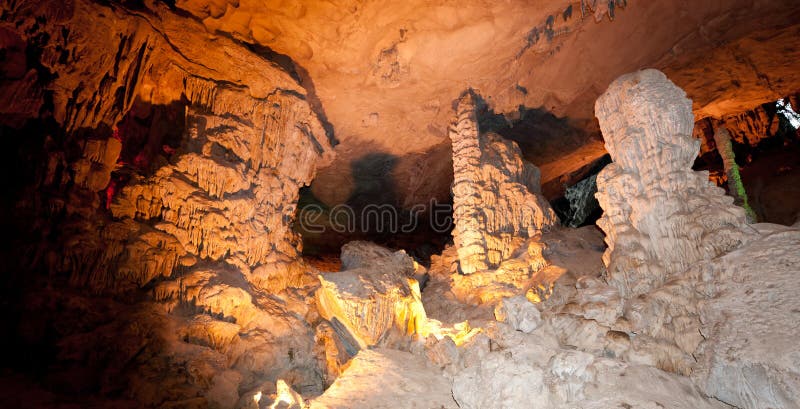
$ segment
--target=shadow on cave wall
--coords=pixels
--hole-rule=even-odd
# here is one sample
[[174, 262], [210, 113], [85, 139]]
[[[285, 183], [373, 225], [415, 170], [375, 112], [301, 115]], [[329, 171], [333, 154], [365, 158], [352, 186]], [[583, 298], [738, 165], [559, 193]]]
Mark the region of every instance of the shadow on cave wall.
[[[354, 240], [366, 240], [395, 249], [403, 249], [423, 263], [429, 262], [431, 255], [438, 254], [451, 239], [450, 234], [452, 227], [452, 199], [449, 193], [449, 186], [452, 181], [452, 168], [449, 152], [451, 147], [447, 144], [427, 152], [398, 156], [384, 152], [372, 152], [364, 155], [350, 164], [349, 175], [352, 184], [348, 198], [341, 204], [327, 204], [315, 196], [311, 187], [301, 188], [294, 228], [303, 238], [303, 254], [307, 259], [338, 257], [342, 245]], [[425, 164], [434, 161], [440, 161], [445, 158], [448, 164], [449, 175], [435, 175], [446, 178], [448, 190], [423, 203], [405, 196], [410, 184], [412, 189], [423, 178], [434, 177], [424, 174]], [[310, 215], [319, 214], [312, 223], [308, 223]], [[412, 172], [415, 168], [423, 173]]]

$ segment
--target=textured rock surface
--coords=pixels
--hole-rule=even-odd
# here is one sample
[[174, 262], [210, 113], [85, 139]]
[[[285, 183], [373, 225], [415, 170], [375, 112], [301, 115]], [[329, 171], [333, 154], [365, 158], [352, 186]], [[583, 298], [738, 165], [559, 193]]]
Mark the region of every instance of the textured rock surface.
[[497, 351], [492, 352], [475, 364], [457, 374], [453, 382], [453, 396], [461, 408], [607, 408], [616, 407], [723, 408], [719, 403], [704, 397], [688, 378], [666, 373], [648, 366], [627, 364], [614, 360], [595, 356], [585, 352], [560, 348], [553, 338], [552, 329], [544, 325], [530, 334], [504, 330], [501, 326], [492, 338]]
[[[304, 89], [286, 72], [230, 39], [210, 37], [200, 24], [177, 16], [162, 5], [150, 4], [159, 14], [132, 11], [116, 3], [100, 4], [83, 0], [71, 2], [3, 2], [3, 29], [35, 49], [28, 57], [29, 75], [36, 77], [26, 95], [39, 117], [29, 116], [19, 132], [31, 141], [19, 144], [44, 158], [32, 162], [34, 183], [26, 187], [12, 208], [19, 219], [18, 254], [3, 260], [13, 260], [20, 272], [37, 271], [52, 282], [28, 297], [48, 299], [50, 285], [64, 288], [65, 297], [21, 307], [20, 323], [41, 322], [23, 338], [63, 340], [43, 362], [44, 369], [61, 367], [70, 385], [65, 390], [76, 395], [91, 390], [130, 397], [143, 406], [234, 406], [243, 392], [282, 377], [304, 393], [319, 394], [324, 387], [314, 352], [313, 330], [305, 320], [307, 293], [285, 292], [285, 288], [314, 284], [314, 277], [298, 258], [299, 239], [290, 229], [300, 186], [310, 182], [318, 165], [330, 159], [331, 149], [325, 129], [306, 100]], [[11, 104], [9, 121], [13, 126], [22, 110]], [[113, 297], [113, 309], [105, 307], [98, 293]]]
[[424, 360], [407, 352], [385, 349], [361, 350], [351, 363], [344, 375], [336, 380], [332, 386], [321, 396], [310, 402], [310, 408], [364, 408], [454, 408], [458, 407], [451, 397], [449, 380], [436, 371], [426, 366]]
[[[455, 2], [408, 1], [404, 3], [300, 0], [289, 5], [284, 2], [193, 0], [176, 2], [176, 6], [201, 19], [208, 29], [264, 46], [290, 57], [307, 83], [311, 83], [341, 143], [335, 163], [323, 170], [313, 188], [317, 196], [329, 205], [344, 203], [359, 186], [351, 170], [365, 155], [377, 151], [397, 159], [391, 175], [398, 196], [410, 204], [426, 204], [431, 197], [445, 198], [452, 180], [443, 172], [436, 178], [415, 178], [418, 167], [444, 171], [449, 167], [447, 135], [450, 101], [468, 86], [480, 90], [497, 112], [514, 116], [520, 105], [548, 110], [560, 117], [569, 117], [585, 129], [594, 129], [592, 106], [595, 99], [617, 76], [646, 66], [664, 70], [695, 100], [698, 118], [743, 111], [797, 90], [800, 84], [795, 64], [800, 48], [795, 45], [800, 11], [795, 0], [766, 1], [731, 0], [699, 3], [618, 1], [610, 14], [607, 1], [560, 1], [515, 3], [512, 11], [507, 3], [470, 0]], [[589, 159], [574, 156], [564, 166], [602, 157], [602, 148]], [[564, 149], [556, 158], [572, 153], [574, 149]]]
[[704, 388], [705, 392], [728, 404], [742, 408], [794, 408], [800, 400], [800, 357], [796, 341], [800, 335], [796, 323], [799, 310], [796, 301], [800, 260], [800, 231], [772, 225], [757, 225], [762, 235], [747, 246], [723, 256], [714, 265], [717, 282], [715, 297], [704, 304], [702, 310], [702, 331], [705, 341], [697, 354], [701, 369], [695, 372], [694, 376]]
[[504, 322], [511, 326], [516, 330], [521, 331], [525, 333], [529, 333], [536, 329], [541, 323], [541, 318], [539, 312], [532, 303], [522, 296], [516, 296], [518, 297], [506, 298], [499, 303], [495, 309], [495, 318], [500, 322]]
[[372, 346], [397, 346], [405, 336], [417, 334], [427, 336], [426, 324], [427, 318], [422, 304], [419, 283], [412, 277], [414, 272], [413, 260], [401, 250], [395, 253], [368, 242], [352, 242], [342, 248], [343, 271], [319, 275], [321, 286], [316, 293], [317, 304], [321, 316], [327, 320], [341, 323], [351, 337], [357, 341], [360, 348], [366, 348]]
[[607, 166], [597, 177], [598, 192], [597, 197], [605, 212], [597, 224], [606, 232], [608, 248], [604, 257], [608, 270], [608, 282], [618, 288], [624, 297], [636, 296], [660, 286], [673, 274], [681, 272], [697, 261], [710, 259], [733, 249], [745, 241], [747, 231], [743, 209], [732, 205], [732, 198], [724, 195], [724, 190], [710, 184], [706, 173], [691, 171], [691, 165], [698, 152], [699, 141], [692, 139], [693, 119], [691, 104], [683, 92], [657, 70], [646, 70], [623, 76], [616, 80], [597, 101], [596, 111], [608, 150], [614, 163]]
[[493, 133], [482, 134], [479, 129], [476, 108], [476, 95], [470, 90], [459, 99], [456, 109], [457, 117], [451, 128], [450, 135], [453, 147], [454, 180], [453, 185], [454, 226], [453, 235], [459, 258], [461, 271], [466, 274], [497, 268], [519, 248], [519, 241], [535, 236], [559, 222], [548, 202], [541, 196], [539, 172], [536, 167], [522, 160], [520, 151], [515, 142], [509, 141]]

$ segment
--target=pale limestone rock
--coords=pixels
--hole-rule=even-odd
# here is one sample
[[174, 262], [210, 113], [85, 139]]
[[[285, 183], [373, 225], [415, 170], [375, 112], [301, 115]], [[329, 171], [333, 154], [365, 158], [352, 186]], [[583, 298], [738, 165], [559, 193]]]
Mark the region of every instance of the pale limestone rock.
[[276, 398], [269, 407], [269, 409], [302, 409], [307, 407], [302, 396], [295, 391], [283, 380], [279, 379], [276, 386], [277, 394]]
[[336, 320], [346, 328], [347, 332], [358, 344], [360, 348], [377, 345], [390, 345], [407, 336], [417, 334], [427, 336], [426, 324], [427, 320], [421, 297], [419, 286], [415, 279], [409, 277], [413, 272], [413, 264], [410, 258], [402, 251], [395, 253], [377, 250], [374, 244], [363, 242], [353, 242], [343, 247], [342, 259], [347, 261], [347, 265], [357, 267], [339, 272], [321, 274], [319, 278], [321, 286], [316, 293], [317, 304], [322, 317], [330, 321]]
[[346, 244], [342, 247], [340, 257], [342, 270], [347, 270], [361, 268], [370, 268], [378, 270], [395, 270], [406, 276], [410, 276], [414, 274], [415, 270], [415, 261], [403, 251], [393, 251], [373, 243], [364, 241], [354, 241]]
[[452, 188], [454, 199], [454, 241], [458, 251], [461, 271], [466, 274], [498, 268], [504, 260], [509, 260], [525, 238], [533, 237], [557, 223], [557, 217], [539, 191], [539, 172], [536, 167], [522, 160], [519, 148], [515, 142], [507, 140], [494, 133], [482, 134], [479, 129], [476, 110], [477, 96], [470, 90], [459, 99], [456, 111], [456, 118], [450, 130], [453, 152], [454, 179]]
[[545, 374], [544, 370], [529, 363], [510, 359], [500, 353], [492, 353], [477, 364], [456, 375], [453, 385], [453, 396], [461, 409], [496, 408], [517, 408], [544, 409], [552, 407], [544, 380]]
[[800, 337], [800, 328], [797, 324], [800, 308], [797, 303], [797, 295], [800, 291], [798, 279], [800, 260], [800, 230], [773, 225], [755, 225], [763, 235], [749, 244], [722, 257], [714, 262], [715, 276], [714, 297], [702, 304], [701, 317], [704, 340], [697, 353], [699, 367], [692, 375], [707, 394], [736, 407], [751, 409], [762, 408], [795, 408], [800, 400], [800, 352], [797, 341]]
[[597, 224], [605, 231], [608, 247], [603, 259], [608, 268], [607, 279], [626, 298], [644, 293], [659, 286], [672, 276], [685, 270], [696, 262], [713, 258], [737, 247], [747, 239], [744, 210], [732, 205], [732, 198], [724, 195], [724, 191], [709, 183], [707, 174], [690, 170], [700, 144], [692, 138], [693, 120], [692, 105], [683, 92], [657, 70], [645, 70], [619, 77], [596, 102], [596, 112], [605, 140], [605, 145], [614, 162], [601, 171], [597, 178], [598, 191], [597, 197], [605, 212]]
[[502, 324], [498, 324], [497, 331], [491, 331], [495, 349], [484, 358], [455, 375], [453, 383], [453, 396], [462, 408], [597, 408], [654, 408], [663, 407], [688, 409], [693, 408], [721, 408], [726, 407], [712, 399], [706, 398], [689, 379], [648, 366], [624, 363], [617, 360], [599, 357], [594, 354], [572, 349], [562, 349], [553, 338], [552, 330], [544, 326], [529, 334], [516, 331]]
[[523, 296], [515, 296], [517, 297], [505, 298], [496, 306], [494, 313], [497, 321], [504, 322], [510, 325], [516, 330], [521, 331], [525, 333], [529, 333], [535, 330], [541, 323], [540, 311], [529, 301]]
[[350, 363], [348, 368], [325, 393], [309, 402], [310, 408], [317, 409], [370, 409], [407, 407], [412, 408], [458, 408], [450, 392], [450, 382], [437, 371], [426, 366], [424, 360], [410, 353], [387, 349], [364, 349]]

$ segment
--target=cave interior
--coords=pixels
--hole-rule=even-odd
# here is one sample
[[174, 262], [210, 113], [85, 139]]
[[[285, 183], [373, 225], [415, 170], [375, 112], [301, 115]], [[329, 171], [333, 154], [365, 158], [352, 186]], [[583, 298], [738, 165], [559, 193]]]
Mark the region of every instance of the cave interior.
[[2, 151], [0, 322], [4, 330], [0, 360], [0, 407], [53, 408], [799, 408], [800, 398], [800, 120], [800, 3], [795, 0], [690, 2], [682, 0], [370, 1], [334, 0], [2, 0], [0, 6], [0, 136], [10, 146]]

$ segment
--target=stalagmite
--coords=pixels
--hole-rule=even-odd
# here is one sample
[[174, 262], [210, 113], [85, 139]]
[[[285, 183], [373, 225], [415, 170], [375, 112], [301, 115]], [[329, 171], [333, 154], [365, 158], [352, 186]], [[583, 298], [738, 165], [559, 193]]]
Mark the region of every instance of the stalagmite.
[[749, 223], [754, 223], [757, 219], [755, 213], [748, 203], [748, 199], [740, 176], [738, 164], [736, 163], [730, 134], [724, 126], [720, 126], [714, 133], [714, 139], [718, 153], [722, 159], [727, 179], [728, 190], [734, 198], [734, 204], [743, 208], [747, 217]]
[[497, 268], [517, 250], [524, 239], [533, 237], [557, 223], [557, 217], [539, 191], [539, 171], [535, 166], [522, 160], [519, 148], [515, 142], [507, 140], [494, 133], [480, 133], [476, 109], [476, 95], [471, 90], [461, 95], [456, 108], [457, 117], [450, 130], [453, 152], [454, 181], [452, 186], [455, 224], [453, 235], [459, 258], [461, 271], [466, 274]]
[[608, 270], [607, 281], [619, 289], [624, 298], [644, 293], [661, 285], [674, 274], [681, 272], [698, 261], [710, 259], [737, 247], [745, 241], [747, 228], [743, 209], [732, 205], [733, 198], [724, 195], [724, 191], [710, 184], [706, 172], [692, 172], [691, 167], [700, 143], [692, 138], [693, 118], [691, 101], [661, 73], [655, 70], [645, 70], [619, 77], [597, 101], [596, 110], [607, 149], [614, 162], [601, 171], [597, 178], [598, 192], [596, 196], [605, 212], [597, 224], [605, 231], [608, 248], [603, 258]]

